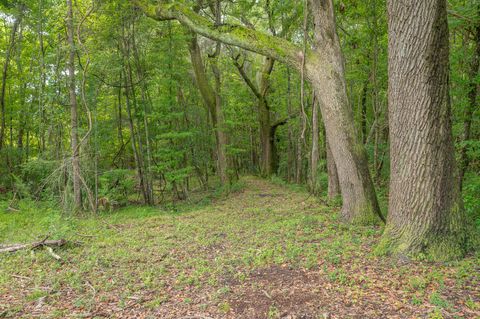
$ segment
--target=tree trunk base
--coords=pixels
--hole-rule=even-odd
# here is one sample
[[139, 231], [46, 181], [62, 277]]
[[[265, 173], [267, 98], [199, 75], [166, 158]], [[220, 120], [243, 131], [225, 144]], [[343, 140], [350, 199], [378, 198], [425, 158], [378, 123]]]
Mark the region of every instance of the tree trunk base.
[[419, 230], [414, 227], [397, 227], [391, 224], [386, 227], [379, 243], [375, 250], [376, 255], [387, 255], [399, 257], [407, 257], [415, 260], [442, 261], [457, 260], [463, 258], [472, 246], [473, 232], [459, 220], [455, 222], [452, 218], [447, 226], [440, 230], [435, 230], [431, 229], [426, 231]]

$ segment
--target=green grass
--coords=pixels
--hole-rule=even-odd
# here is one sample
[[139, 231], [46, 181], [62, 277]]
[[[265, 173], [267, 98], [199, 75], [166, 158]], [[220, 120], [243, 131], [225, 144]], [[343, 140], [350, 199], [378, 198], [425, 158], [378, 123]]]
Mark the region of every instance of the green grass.
[[[177, 292], [210, 290], [208, 307], [214, 304], [219, 313], [228, 313], [232, 307], [228, 299], [231, 290], [229, 282], [243, 285], [254, 270], [276, 265], [318, 272], [340, 292], [348, 290], [360, 296], [374, 287], [378, 280], [389, 280], [388, 274], [377, 273], [388, 278], [374, 278], [365, 271], [365, 265], [389, 265], [390, 260], [374, 256], [371, 249], [381, 233], [381, 228], [344, 225], [338, 222], [337, 208], [321, 206], [316, 199], [300, 190], [292, 192], [284, 187], [249, 178], [248, 187], [238, 186], [226, 192], [207, 194], [190, 202], [180, 203], [173, 207], [154, 208], [148, 207], [128, 207], [115, 212], [77, 218], [63, 215], [57, 210], [44, 203], [20, 202], [20, 212], [0, 212], [0, 243], [30, 242], [47, 237], [54, 239], [65, 238], [70, 242], [69, 246], [54, 250], [65, 260], [62, 264], [42, 250], [32, 251], [25, 250], [12, 254], [0, 256], [0, 316], [25, 316], [26, 310], [44, 297], [53, 310], [46, 310], [49, 317], [65, 318], [65, 308], [79, 313], [93, 311], [96, 304], [109, 301], [113, 295], [118, 307], [127, 307], [133, 296], [141, 295], [145, 309], [159, 309], [166, 303], [174, 303], [181, 307], [190, 307], [195, 300], [194, 294], [177, 301]], [[443, 289], [445, 280], [452, 277], [461, 287], [479, 278], [471, 277], [478, 259], [473, 257], [454, 264], [446, 271], [444, 267], [425, 264], [417, 267], [393, 267], [394, 277], [407, 278], [404, 288], [407, 303], [420, 304], [424, 300], [439, 307], [450, 307], [452, 303], [432, 293], [432, 288]], [[273, 317], [279, 311], [273, 304], [268, 313]], [[2, 296], [10, 296], [13, 302], [2, 301]], [[472, 307], [476, 307], [474, 301], [465, 296]], [[66, 291], [70, 299], [65, 301]]]

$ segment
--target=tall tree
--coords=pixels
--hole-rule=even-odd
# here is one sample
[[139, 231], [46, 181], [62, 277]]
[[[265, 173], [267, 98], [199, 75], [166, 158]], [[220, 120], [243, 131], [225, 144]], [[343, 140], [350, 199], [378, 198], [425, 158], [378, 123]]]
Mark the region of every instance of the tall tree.
[[371, 223], [377, 219], [382, 218], [370, 174], [366, 154], [353, 122], [353, 113], [347, 97], [343, 57], [335, 25], [333, 1], [329, 0], [310, 0], [314, 24], [314, 49], [307, 50], [304, 57], [303, 49], [286, 40], [237, 25], [227, 24], [214, 25], [207, 19], [179, 3], [166, 3], [162, 1], [154, 5], [145, 0], [129, 0], [137, 5], [150, 17], [157, 20], [176, 19], [195, 32], [218, 41], [237, 46], [269, 57], [288, 64], [301, 72], [304, 68], [306, 78], [310, 80], [315, 91], [321, 102], [321, 112], [325, 123], [327, 139], [330, 143], [337, 168], [343, 199], [342, 217], [345, 221], [360, 223]]
[[78, 116], [77, 99], [75, 73], [75, 57], [76, 53], [74, 37], [74, 21], [72, 0], [66, 0], [67, 8], [67, 17], [66, 21], [67, 31], [68, 53], [69, 51], [68, 60], [68, 78], [69, 98], [71, 113], [71, 144], [72, 166], [72, 173], [74, 197], [74, 205], [76, 210], [81, 209], [82, 203], [80, 160], [80, 149], [78, 133]]
[[467, 242], [466, 221], [456, 177], [456, 169], [451, 122], [451, 110], [449, 94], [449, 45], [446, 0], [420, 1], [411, 0], [401, 1], [389, 0], [388, 4], [389, 22], [389, 109], [391, 168], [388, 221], [381, 244], [379, 248], [391, 253], [419, 256], [427, 255], [435, 259], [447, 259], [463, 256]]
[[2, 79], [0, 91], [0, 114], [1, 118], [0, 125], [0, 150], [3, 148], [4, 144], [6, 124], [6, 109], [5, 100], [7, 80], [9, 71], [9, 68], [12, 52], [15, 46], [17, 33], [23, 16], [23, 5], [20, 3], [18, 16], [14, 20], [11, 32], [9, 44], [5, 52], [5, 59], [2, 72]]
[[[227, 139], [223, 124], [223, 115], [221, 107], [221, 99], [219, 95], [219, 91], [212, 88], [208, 80], [207, 74], [204, 67], [201, 51], [198, 42], [196, 34], [192, 34], [189, 48], [190, 52], [191, 60], [195, 76], [196, 83], [203, 99], [205, 105], [210, 115], [212, 121], [216, 142], [217, 168], [217, 172], [223, 185], [224, 184], [228, 183], [228, 164], [226, 150]], [[218, 68], [213, 67], [216, 80], [216, 88], [219, 89], [219, 79]]]

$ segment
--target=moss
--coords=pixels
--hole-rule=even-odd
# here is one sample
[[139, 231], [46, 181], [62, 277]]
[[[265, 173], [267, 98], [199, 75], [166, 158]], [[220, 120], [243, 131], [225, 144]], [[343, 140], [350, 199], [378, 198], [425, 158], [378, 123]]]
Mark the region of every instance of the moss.
[[359, 211], [356, 215], [354, 215], [351, 221], [352, 224], [359, 225], [374, 225], [378, 224], [379, 220], [378, 216], [373, 208], [370, 204], [365, 204]]
[[407, 256], [413, 260], [440, 261], [448, 261], [457, 260], [463, 258], [470, 249], [471, 232], [464, 228], [457, 229], [446, 234], [435, 233], [431, 232], [424, 236], [410, 232], [404, 232], [400, 235], [397, 235], [398, 232], [394, 231], [392, 226], [387, 226], [381, 239], [374, 251], [376, 255]]

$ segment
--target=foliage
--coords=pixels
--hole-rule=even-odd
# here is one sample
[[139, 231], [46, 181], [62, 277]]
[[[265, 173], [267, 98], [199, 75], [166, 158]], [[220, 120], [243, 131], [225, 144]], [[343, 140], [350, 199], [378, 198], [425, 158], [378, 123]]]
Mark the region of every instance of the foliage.
[[100, 184], [99, 191], [100, 196], [107, 199], [112, 202], [115, 202], [122, 206], [128, 204], [128, 200], [129, 196], [135, 193], [135, 189], [137, 182], [135, 177], [135, 173], [130, 170], [122, 169], [118, 169], [105, 172], [100, 176], [99, 180]]

